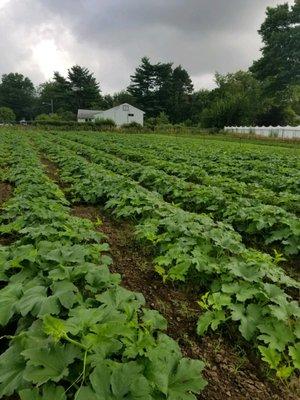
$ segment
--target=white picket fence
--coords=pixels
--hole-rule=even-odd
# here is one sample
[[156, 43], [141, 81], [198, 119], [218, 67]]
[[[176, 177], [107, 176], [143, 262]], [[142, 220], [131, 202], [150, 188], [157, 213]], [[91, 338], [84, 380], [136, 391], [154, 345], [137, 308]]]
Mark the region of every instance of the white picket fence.
[[224, 127], [224, 130], [229, 132], [243, 134], [252, 134], [262, 136], [278, 138], [300, 139], [300, 126], [275, 126], [277, 127], [269, 126], [267, 127], [263, 126], [259, 127], [259, 126], [248, 127], [240, 126], [241, 127], [234, 126], [229, 127]]

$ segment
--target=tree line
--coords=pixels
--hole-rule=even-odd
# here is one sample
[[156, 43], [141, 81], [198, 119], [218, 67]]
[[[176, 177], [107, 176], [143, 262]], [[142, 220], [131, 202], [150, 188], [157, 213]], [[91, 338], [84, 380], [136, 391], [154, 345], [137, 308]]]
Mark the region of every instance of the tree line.
[[49, 118], [64, 120], [75, 120], [78, 108], [93, 109], [106, 109], [125, 102], [132, 104], [145, 111], [147, 124], [183, 124], [208, 128], [212, 127], [221, 128], [227, 125], [274, 125], [299, 124], [300, 104], [300, 0], [295, 0], [294, 5], [284, 4], [267, 8], [266, 17], [259, 31], [263, 42], [260, 59], [254, 61], [249, 70], [225, 74], [215, 73], [216, 89], [195, 91], [189, 74], [181, 65], [175, 66], [171, 63], [152, 63], [148, 57], [143, 57], [139, 65], [131, 76], [130, 84], [124, 91], [102, 96], [99, 83], [92, 72], [78, 64], [68, 69], [66, 78], [56, 71], [51, 79], [35, 88], [31, 80], [19, 73], [2, 74], [0, 85], [0, 121], [11, 121], [23, 119], [32, 120], [53, 113]]

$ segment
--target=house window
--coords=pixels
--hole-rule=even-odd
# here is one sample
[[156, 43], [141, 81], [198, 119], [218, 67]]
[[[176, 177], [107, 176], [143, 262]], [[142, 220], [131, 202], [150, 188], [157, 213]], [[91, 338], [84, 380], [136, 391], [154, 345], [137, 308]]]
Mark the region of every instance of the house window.
[[134, 117], [134, 114], [130, 113], [127, 115], [130, 117]]
[[129, 105], [125, 105], [127, 104], [123, 105], [123, 111], [129, 111]]

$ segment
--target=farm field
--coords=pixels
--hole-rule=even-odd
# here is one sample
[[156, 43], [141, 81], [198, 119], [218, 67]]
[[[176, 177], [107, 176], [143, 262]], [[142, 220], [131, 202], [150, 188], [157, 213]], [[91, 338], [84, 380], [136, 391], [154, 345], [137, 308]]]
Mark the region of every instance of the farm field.
[[300, 150], [296, 148], [240, 142], [155, 135], [0, 129], [0, 262], [1, 266], [0, 313], [1, 338], [0, 375], [0, 399], [104, 399], [186, 400], [201, 399], [297, 399], [299, 395], [300, 346], [299, 269], [300, 235]]

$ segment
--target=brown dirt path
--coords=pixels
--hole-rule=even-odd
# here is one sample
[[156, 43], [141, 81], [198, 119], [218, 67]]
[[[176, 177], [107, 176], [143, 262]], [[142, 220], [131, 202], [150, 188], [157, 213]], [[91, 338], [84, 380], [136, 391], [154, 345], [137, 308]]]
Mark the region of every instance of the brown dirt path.
[[8, 200], [11, 195], [12, 191], [12, 186], [8, 183], [4, 182], [0, 182], [0, 207]]
[[[0, 182], [0, 212], [1, 214], [1, 209], [4, 204], [10, 197], [12, 193], [13, 189], [11, 185], [9, 183], [5, 182]], [[0, 245], [8, 245], [14, 241], [14, 240], [15, 239], [8, 235], [2, 235], [4, 236], [0, 236]]]

